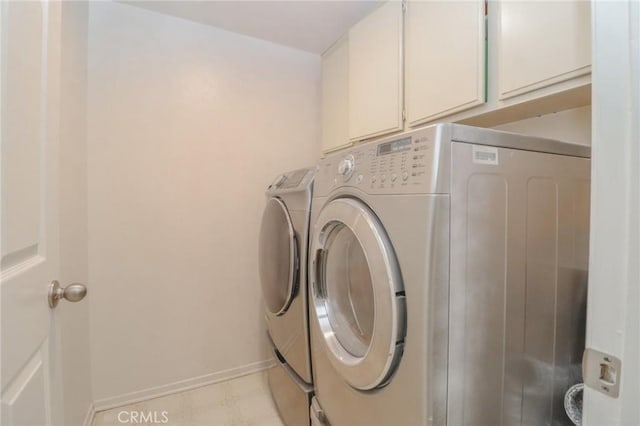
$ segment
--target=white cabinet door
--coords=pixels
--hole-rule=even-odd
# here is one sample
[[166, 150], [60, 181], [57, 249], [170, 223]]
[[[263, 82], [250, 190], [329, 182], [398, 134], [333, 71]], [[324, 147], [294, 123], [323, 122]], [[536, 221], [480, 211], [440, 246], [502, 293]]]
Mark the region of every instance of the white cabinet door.
[[407, 122], [411, 126], [468, 109], [485, 101], [485, 47], [484, 24], [484, 0], [449, 1], [408, 1], [405, 19], [406, 30], [405, 35], [405, 91]]
[[323, 54], [322, 60], [322, 152], [329, 152], [349, 145], [349, 115], [348, 98], [349, 82], [348, 67], [349, 55], [347, 38], [345, 37], [337, 42], [333, 47]]
[[352, 140], [358, 140], [402, 129], [402, 24], [403, 16], [401, 1], [389, 1], [378, 8], [354, 26], [349, 33], [349, 135]]
[[505, 99], [571, 79], [589, 73], [591, 69], [591, 61], [590, 2], [581, 0], [561, 1], [521, 1], [503, 0], [498, 3], [499, 11], [498, 33], [499, 77], [499, 99]]
[[55, 312], [50, 310], [47, 301], [48, 284], [58, 274], [58, 240], [59, 226], [57, 204], [57, 137], [59, 112], [60, 42], [60, 2], [6, 2], [0, 2], [0, 39], [2, 115], [1, 120], [1, 184], [2, 202], [0, 298], [1, 302], [1, 425], [6, 426], [63, 424], [61, 386]]

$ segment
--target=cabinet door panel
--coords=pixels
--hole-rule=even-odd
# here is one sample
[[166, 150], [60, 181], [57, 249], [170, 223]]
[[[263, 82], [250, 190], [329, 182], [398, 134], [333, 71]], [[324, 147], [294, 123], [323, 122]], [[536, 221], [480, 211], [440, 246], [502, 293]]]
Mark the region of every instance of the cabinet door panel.
[[499, 99], [505, 99], [570, 79], [590, 72], [591, 59], [590, 26], [590, 2], [577, 0], [570, 1], [502, 1], [498, 4], [499, 10], [498, 58], [499, 64]]
[[352, 140], [357, 140], [402, 129], [402, 4], [398, 1], [389, 1], [374, 11], [353, 27], [349, 33], [349, 135]]
[[435, 1], [408, 1], [405, 20], [406, 26], [405, 76], [407, 121], [409, 125], [414, 125], [467, 109], [484, 102], [485, 94], [485, 48], [484, 25], [484, 2], [480, 0], [447, 2]]
[[322, 151], [327, 152], [340, 148], [349, 144], [349, 119], [348, 96], [348, 42], [345, 37], [323, 55], [322, 60]]

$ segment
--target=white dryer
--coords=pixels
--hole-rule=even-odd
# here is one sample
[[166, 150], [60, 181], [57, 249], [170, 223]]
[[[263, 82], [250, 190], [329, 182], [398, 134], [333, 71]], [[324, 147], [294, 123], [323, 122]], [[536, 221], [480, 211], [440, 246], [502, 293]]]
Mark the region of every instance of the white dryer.
[[312, 376], [308, 329], [307, 260], [310, 210], [315, 169], [300, 169], [279, 175], [266, 191], [267, 203], [263, 213], [259, 241], [259, 270], [264, 302], [266, 324], [275, 366], [269, 369], [268, 376], [271, 392], [283, 420], [289, 425], [304, 425], [309, 423], [309, 407], [312, 390]]
[[311, 408], [311, 419], [335, 426], [376, 425], [465, 425], [474, 426], [571, 424], [562, 409], [564, 392], [580, 380], [580, 365], [584, 344], [588, 250], [590, 151], [588, 147], [458, 125], [442, 124], [356, 146], [321, 160], [315, 178], [309, 263], [311, 344], [316, 395]]

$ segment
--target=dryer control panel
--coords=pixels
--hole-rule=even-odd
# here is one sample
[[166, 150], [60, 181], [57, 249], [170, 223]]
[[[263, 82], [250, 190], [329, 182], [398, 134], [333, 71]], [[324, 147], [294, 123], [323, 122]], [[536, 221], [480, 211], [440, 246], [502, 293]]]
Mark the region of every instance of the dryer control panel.
[[337, 153], [320, 161], [316, 178], [316, 191], [327, 193], [344, 186], [356, 187], [370, 194], [388, 194], [429, 193], [435, 190], [440, 143], [437, 137], [440, 133], [435, 126], [378, 141], [370, 142], [355, 147], [342, 153]]

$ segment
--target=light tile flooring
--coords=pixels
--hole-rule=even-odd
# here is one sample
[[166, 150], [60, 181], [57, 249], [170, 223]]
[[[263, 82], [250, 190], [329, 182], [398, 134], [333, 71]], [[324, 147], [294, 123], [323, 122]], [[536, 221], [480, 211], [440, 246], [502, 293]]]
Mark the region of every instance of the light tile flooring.
[[[159, 424], [181, 426], [284, 426], [271, 397], [265, 372], [259, 372], [228, 381], [202, 387], [130, 405], [99, 412], [94, 417], [93, 426], [136, 425], [155, 425]], [[142, 418], [136, 413], [144, 413]]]

